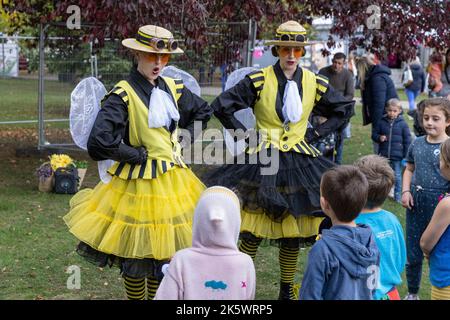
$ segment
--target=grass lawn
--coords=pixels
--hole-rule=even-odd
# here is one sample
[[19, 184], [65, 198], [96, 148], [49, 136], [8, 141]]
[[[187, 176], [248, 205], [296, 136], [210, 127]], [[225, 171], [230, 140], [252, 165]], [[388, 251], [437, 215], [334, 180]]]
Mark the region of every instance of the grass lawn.
[[[397, 89], [397, 93], [399, 98], [399, 100], [408, 102], [408, 99], [404, 89]], [[416, 105], [421, 101], [427, 98], [427, 95], [425, 94], [420, 94], [416, 99]], [[360, 90], [355, 90], [355, 97], [361, 98], [360, 91]]]
[[[2, 165], [0, 172], [0, 299], [125, 299], [122, 281], [118, 269], [100, 269], [85, 261], [74, 252], [77, 241], [68, 231], [62, 219], [69, 208], [70, 195], [62, 195], [42, 193], [38, 191], [34, 170], [47, 158], [43, 156], [15, 157], [16, 146], [36, 147], [37, 143], [35, 127], [7, 126], [0, 126], [0, 157]], [[37, 106], [36, 83], [26, 80], [0, 80], [0, 93], [4, 97], [0, 101], [0, 120], [35, 119]], [[276, 299], [278, 295], [279, 269], [278, 264], [278, 250], [270, 246], [262, 246], [259, 250], [255, 263], [257, 274], [256, 299]], [[359, 105], [352, 121], [352, 139], [345, 140], [344, 155], [344, 163], [351, 163], [360, 156], [371, 153], [372, 145], [369, 138], [369, 127], [363, 127]], [[99, 181], [95, 162], [89, 159], [86, 153], [78, 152], [68, 152], [73, 158], [88, 160], [89, 166], [83, 187], [93, 187]], [[71, 87], [55, 83], [53, 87], [49, 85], [50, 97], [55, 100], [54, 106], [65, 106]], [[70, 274], [65, 272], [72, 264], [81, 268], [81, 289], [68, 289], [66, 284]], [[405, 210], [395, 202], [387, 199], [384, 208], [395, 213], [404, 226], [405, 220]], [[428, 276], [428, 266], [424, 264], [421, 299], [430, 299], [430, 286]], [[308, 248], [302, 249], [295, 281], [300, 283], [306, 262]], [[406, 286], [404, 282], [399, 288], [401, 296], [406, 295]], [[200, 166], [194, 166], [194, 171], [201, 171], [207, 168]], [[209, 126], [218, 126], [217, 120], [213, 119]]]
[[[38, 81], [33, 79], [27, 79], [14, 78], [10, 79], [0, 79], [0, 94], [2, 98], [0, 101], [0, 121], [29, 120], [36, 120], [38, 109]], [[68, 118], [70, 105], [70, 94], [76, 85], [48, 80], [44, 82], [45, 99], [44, 97], [45, 113], [46, 119], [59, 118]]]

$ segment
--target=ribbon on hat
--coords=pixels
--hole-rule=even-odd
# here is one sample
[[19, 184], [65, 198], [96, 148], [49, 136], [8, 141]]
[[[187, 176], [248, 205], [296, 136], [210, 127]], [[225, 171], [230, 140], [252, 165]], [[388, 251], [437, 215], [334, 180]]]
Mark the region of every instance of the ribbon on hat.
[[149, 105], [148, 122], [149, 128], [159, 128], [165, 126], [170, 127], [171, 122], [172, 120], [177, 121], [181, 118], [178, 111], [174, 104], [172, 99], [168, 93], [160, 89], [157, 86], [152, 89]]
[[296, 122], [300, 121], [301, 116], [303, 111], [302, 102], [299, 92], [298, 87], [296, 82], [292, 80], [288, 80], [285, 89], [283, 100], [283, 105], [282, 112], [286, 122], [296, 123]]

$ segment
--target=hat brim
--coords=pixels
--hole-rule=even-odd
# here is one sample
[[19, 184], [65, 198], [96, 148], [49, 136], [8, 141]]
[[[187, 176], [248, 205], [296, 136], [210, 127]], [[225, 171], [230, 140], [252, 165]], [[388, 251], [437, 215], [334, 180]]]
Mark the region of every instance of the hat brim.
[[306, 46], [311, 44], [307, 42], [289, 41], [274, 40], [270, 40], [264, 43], [266, 44], [264, 45], [286, 46], [284, 47], [301, 47]]
[[131, 49], [139, 51], [152, 53], [169, 54], [180, 54], [185, 52], [182, 49], [178, 48], [175, 50], [171, 51], [166, 48], [159, 50], [159, 51], [150, 46], [147, 46], [138, 42], [135, 38], [128, 38], [123, 40], [122, 41], [122, 45], [130, 49]]

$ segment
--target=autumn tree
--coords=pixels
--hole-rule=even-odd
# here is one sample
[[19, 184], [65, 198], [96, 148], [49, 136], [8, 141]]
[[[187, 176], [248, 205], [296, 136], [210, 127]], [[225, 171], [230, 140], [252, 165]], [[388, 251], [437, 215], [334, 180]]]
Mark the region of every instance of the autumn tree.
[[[125, 38], [133, 36], [140, 25], [152, 23], [164, 26], [171, 30], [176, 30], [185, 38], [185, 47], [201, 49], [208, 46], [208, 21], [247, 21], [252, 18], [258, 22], [259, 38], [266, 38], [272, 34], [275, 26], [288, 19], [294, 19], [305, 25], [311, 24], [313, 17], [319, 16], [332, 17], [334, 21], [328, 44], [333, 45], [333, 36], [349, 39], [352, 48], [359, 46], [373, 51], [394, 53], [404, 59], [413, 56], [417, 45], [422, 44], [439, 49], [447, 47], [450, 42], [450, 0], [402, 0], [398, 1], [380, 0], [351, 0], [345, 1], [323, 0], [268, 0], [264, 1], [256, 0], [176, 0], [169, 2], [162, 0], [147, 1], [143, 0], [120, 1], [106, 0], [79, 0], [75, 3], [80, 7], [82, 23], [96, 25], [89, 30], [89, 37], [98, 39], [100, 43], [107, 37]], [[16, 11], [27, 14], [27, 24], [36, 26], [40, 23], [64, 21], [68, 18], [67, 8], [73, 4], [72, 0], [53, 1], [37, 0], [11, 0], [10, 11]]]
[[25, 24], [26, 15], [17, 11], [8, 10], [10, 4], [9, 0], [0, 0], [0, 33], [8, 34], [12, 32], [17, 26], [24, 26]]
[[313, 1], [306, 1], [311, 14], [319, 15], [327, 17], [333, 17], [334, 21], [329, 40], [330, 45], [334, 44], [331, 34], [341, 38], [348, 38], [352, 48], [362, 47], [375, 52], [396, 54], [403, 60], [413, 57], [416, 53], [416, 48], [420, 44], [441, 50], [450, 45], [450, 0], [410, 0], [396, 1], [374, 0], [343, 1], [315, 0]]

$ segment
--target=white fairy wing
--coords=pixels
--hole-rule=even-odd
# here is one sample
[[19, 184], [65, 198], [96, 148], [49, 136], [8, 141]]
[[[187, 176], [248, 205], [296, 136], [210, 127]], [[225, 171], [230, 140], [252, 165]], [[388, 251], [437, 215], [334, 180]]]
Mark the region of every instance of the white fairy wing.
[[229, 75], [228, 74], [227, 80], [225, 86], [225, 90], [227, 90], [234, 86], [240, 81], [248, 74], [255, 71], [259, 70], [258, 68], [250, 67], [243, 67], [245, 68], [241, 68], [234, 71]]
[[100, 105], [101, 101], [107, 92], [104, 86], [100, 81], [93, 77], [89, 77], [82, 80], [75, 88], [71, 94], [70, 117], [69, 115], [70, 123], [70, 130], [73, 140], [77, 146], [87, 151], [87, 141], [98, 112], [100, 109]]
[[[70, 130], [72, 138], [76, 145], [85, 150], [87, 150], [87, 142], [95, 120], [100, 109], [101, 101], [107, 92], [105, 87], [100, 81], [93, 77], [89, 77], [82, 80], [71, 93], [70, 120]], [[101, 181], [107, 183], [111, 180], [111, 176], [107, 172], [114, 162], [113, 160], [104, 160], [98, 162], [98, 170]]]
[[[244, 125], [246, 129], [250, 129], [255, 128], [256, 124], [256, 119], [252, 109], [249, 107], [244, 109], [239, 110], [234, 113], [235, 118]], [[236, 70], [231, 73], [228, 77], [225, 86], [225, 90], [231, 88], [243, 79], [246, 75], [259, 69], [252, 67], [245, 67]], [[237, 156], [242, 153], [245, 149], [245, 143], [243, 140], [235, 142], [233, 138], [225, 128], [224, 133], [225, 143], [228, 149], [233, 156]]]
[[114, 164], [114, 161], [109, 159], [108, 160], [98, 161], [98, 164], [97, 162], [99, 176], [102, 182], [106, 184], [110, 182], [112, 178], [110, 174], [106, 171]]
[[161, 71], [161, 75], [167, 77], [175, 79], [179, 79], [183, 80], [183, 83], [190, 91], [198, 96], [201, 96], [201, 89], [197, 81], [193, 76], [186, 72], [173, 66], [167, 66]]

